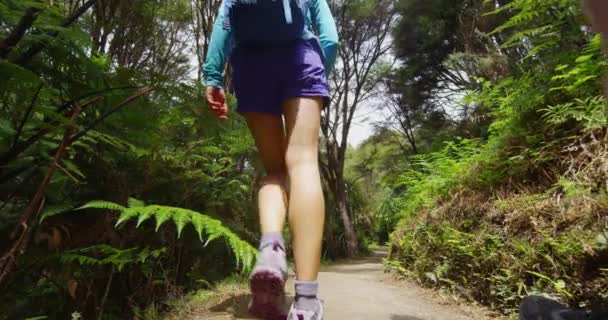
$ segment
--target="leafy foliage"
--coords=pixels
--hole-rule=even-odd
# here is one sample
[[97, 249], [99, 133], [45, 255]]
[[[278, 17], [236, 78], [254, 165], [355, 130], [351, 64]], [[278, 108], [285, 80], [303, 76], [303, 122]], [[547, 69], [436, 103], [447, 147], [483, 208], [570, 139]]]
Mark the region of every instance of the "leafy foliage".
[[[97, 267], [109, 265], [116, 268], [120, 272], [126, 265], [133, 264], [144, 263], [151, 258], [156, 259], [166, 252], [166, 248], [154, 250], [147, 248], [141, 250], [137, 247], [124, 250], [119, 249], [106, 245], [96, 245], [96, 246], [69, 251], [61, 254], [59, 258], [61, 262], [66, 264], [73, 263], [77, 263], [81, 266]], [[91, 254], [96, 254], [101, 257], [96, 257]]]
[[[606, 248], [602, 245], [607, 209], [605, 144], [608, 124], [605, 98], [600, 96], [601, 71], [605, 64], [600, 52], [600, 39], [579, 26], [581, 15], [578, 1], [560, 0], [542, 1], [515, 0], [511, 1], [486, 1], [474, 12], [480, 20], [489, 19], [499, 23], [484, 35], [495, 44], [486, 44], [486, 50], [474, 52], [479, 57], [499, 56], [504, 63], [491, 65], [495, 73], [482, 72], [481, 63], [464, 63], [471, 55], [466, 38], [462, 38], [465, 53], [453, 53], [449, 65], [458, 67], [474, 85], [461, 87], [468, 91], [461, 103], [465, 110], [477, 110], [458, 120], [457, 128], [484, 127], [484, 121], [472, 122], [466, 117], [483, 117], [491, 120], [486, 131], [475, 140], [456, 139], [443, 149], [410, 158], [411, 168], [394, 179], [395, 197], [388, 204], [397, 203], [401, 220], [391, 238], [391, 266], [403, 274], [430, 286], [446, 287], [467, 297], [508, 313], [516, 310], [523, 297], [530, 294], [547, 294], [580, 307], [595, 305], [606, 298], [602, 288], [606, 286], [605, 262]], [[421, 25], [408, 32], [426, 31], [427, 25]], [[407, 89], [400, 94], [408, 96], [407, 87], [396, 85], [396, 89]], [[453, 16], [447, 16], [444, 23], [453, 23]], [[420, 72], [420, 79], [433, 80]], [[457, 14], [465, 18], [471, 12]]]
[[154, 205], [150, 205], [146, 206], [142, 201], [131, 198], [129, 201], [129, 208], [124, 207], [111, 202], [101, 201], [97, 201], [89, 202], [79, 209], [102, 209], [119, 211], [120, 215], [116, 223], [117, 227], [132, 219], [137, 219], [137, 227], [139, 227], [146, 221], [154, 218], [156, 222], [156, 232], [167, 220], [172, 220], [177, 230], [177, 236], [180, 237], [185, 226], [189, 224], [193, 226], [201, 241], [205, 241], [205, 247], [209, 242], [222, 237], [228, 244], [234, 253], [237, 260], [237, 265], [241, 263], [245, 271], [251, 270], [256, 253], [256, 249], [246, 242], [242, 240], [235, 234], [227, 228], [218, 220], [194, 211], [186, 209], [173, 207]]
[[[6, 0], [0, 6], [0, 130], [0, 259], [7, 256], [17, 239], [28, 239], [4, 274], [4, 260], [0, 261], [0, 309], [4, 311], [0, 319], [22, 319], [46, 314], [49, 319], [69, 318], [74, 313], [85, 319], [127, 317], [135, 310], [190, 289], [211, 285], [239, 269], [244, 271], [254, 257], [251, 248], [242, 238], [252, 243], [256, 238], [251, 187], [260, 167], [253, 156], [254, 146], [242, 121], [235, 117], [223, 123], [214, 121], [202, 98], [203, 86], [190, 78], [196, 66], [189, 58], [196, 45], [190, 41], [193, 28], [189, 1], [54, 1], [50, 2]], [[117, 203], [126, 203], [129, 196], [190, 209], [169, 214], [165, 218], [178, 224], [179, 228], [162, 227], [157, 230], [144, 221], [156, 216], [137, 216], [141, 221], [136, 231], [129, 223], [115, 229], [113, 215], [86, 214], [73, 208], [92, 199], [109, 199]], [[145, 263], [136, 261], [146, 248], [165, 248], [164, 254], [149, 256]], [[189, 224], [206, 239], [222, 238], [228, 245], [215, 241], [202, 246], [196, 233], [184, 227]], [[24, 218], [28, 227], [23, 237], [10, 237]], [[146, 208], [144, 203], [131, 200], [127, 209]], [[66, 153], [55, 162], [58, 148], [65, 141]], [[50, 169], [54, 170], [45, 187], [41, 182]], [[40, 208], [40, 212], [25, 214], [29, 207]], [[210, 11], [205, 19], [212, 21], [216, 13]], [[208, 212], [213, 219], [194, 212]], [[70, 119], [79, 105], [82, 111]]]
[[416, 237], [404, 236], [395, 245], [392, 266], [405, 275], [413, 276], [421, 282], [430, 285], [447, 287], [456, 290], [465, 289], [464, 295], [483, 303], [498, 306], [504, 311], [516, 311], [522, 298], [532, 294], [548, 294], [577, 301], [585, 299], [596, 301], [602, 298], [586, 293], [584, 287], [596, 290], [605, 285], [608, 278], [600, 276], [592, 279], [583, 287], [580, 282], [584, 275], [584, 265], [594, 259], [584, 247], [599, 249], [593, 238], [593, 232], [573, 232], [553, 237], [548, 235], [536, 240], [515, 239], [487, 230], [477, 230], [473, 233], [462, 232], [445, 223], [424, 224], [421, 220], [409, 231], [415, 233]]

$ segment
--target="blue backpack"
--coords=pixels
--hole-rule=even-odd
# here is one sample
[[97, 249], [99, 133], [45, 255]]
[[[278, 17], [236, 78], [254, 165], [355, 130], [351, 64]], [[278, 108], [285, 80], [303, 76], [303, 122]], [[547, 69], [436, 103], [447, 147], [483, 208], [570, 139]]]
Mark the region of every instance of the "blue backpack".
[[304, 6], [306, 0], [224, 0], [226, 16], [225, 23], [225, 29], [232, 29], [237, 46], [250, 47], [287, 47], [302, 39], [305, 28]]

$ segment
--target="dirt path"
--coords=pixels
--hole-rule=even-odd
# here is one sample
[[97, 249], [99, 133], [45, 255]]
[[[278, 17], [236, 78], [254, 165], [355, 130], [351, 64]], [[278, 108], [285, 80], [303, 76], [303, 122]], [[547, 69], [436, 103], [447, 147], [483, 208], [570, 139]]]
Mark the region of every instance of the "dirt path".
[[[367, 259], [338, 264], [324, 268], [320, 275], [321, 291], [321, 296], [326, 306], [326, 315], [325, 320], [339, 320], [343, 319], [354, 320], [465, 320], [498, 319], [486, 316], [484, 310], [474, 307], [465, 307], [447, 303], [435, 293], [406, 282], [399, 281], [383, 272], [382, 258], [385, 252], [379, 251], [372, 257]], [[204, 319], [250, 319], [244, 311], [246, 304], [247, 296], [240, 299], [216, 309], [224, 311], [213, 316], [207, 315]], [[293, 296], [292, 283], [288, 283], [289, 294]]]

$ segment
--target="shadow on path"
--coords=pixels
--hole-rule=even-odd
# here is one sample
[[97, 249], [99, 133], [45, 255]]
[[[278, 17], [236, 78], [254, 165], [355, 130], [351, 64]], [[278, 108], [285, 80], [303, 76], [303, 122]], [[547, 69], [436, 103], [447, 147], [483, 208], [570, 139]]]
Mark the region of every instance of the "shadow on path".
[[[252, 317], [248, 312], [248, 306], [250, 299], [250, 294], [245, 293], [240, 295], [229, 298], [217, 304], [209, 309], [212, 313], [226, 313], [232, 315], [238, 319], [258, 319]], [[294, 297], [290, 296], [286, 297], [287, 302], [286, 306], [290, 305], [293, 301]]]

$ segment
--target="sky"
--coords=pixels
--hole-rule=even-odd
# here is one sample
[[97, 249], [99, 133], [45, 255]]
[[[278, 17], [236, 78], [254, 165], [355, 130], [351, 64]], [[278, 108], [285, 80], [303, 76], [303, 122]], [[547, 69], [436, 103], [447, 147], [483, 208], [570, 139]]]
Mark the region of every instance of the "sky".
[[360, 121], [360, 122], [353, 123], [349, 137], [349, 144], [355, 147], [359, 146], [363, 142], [371, 135], [373, 134], [373, 130], [369, 122]]
[[348, 143], [353, 147], [357, 147], [369, 137], [374, 133], [373, 128], [373, 123], [381, 120], [384, 116], [381, 111], [378, 111], [374, 108], [368, 104], [365, 104], [360, 106], [353, 120], [350, 131], [348, 139]]

